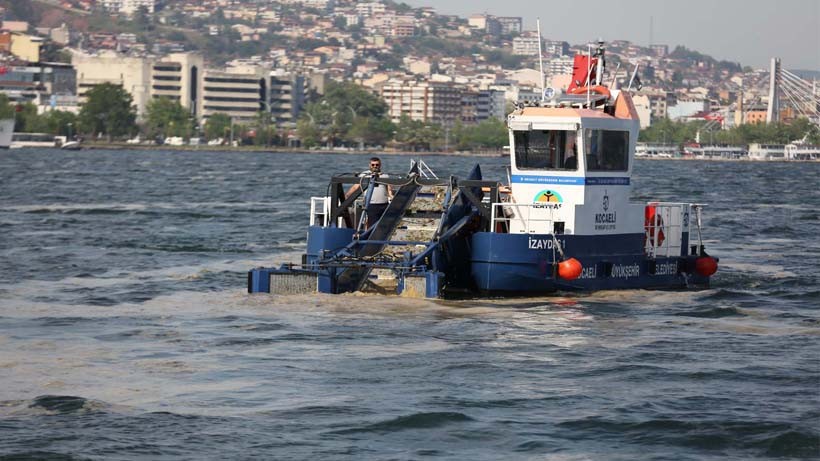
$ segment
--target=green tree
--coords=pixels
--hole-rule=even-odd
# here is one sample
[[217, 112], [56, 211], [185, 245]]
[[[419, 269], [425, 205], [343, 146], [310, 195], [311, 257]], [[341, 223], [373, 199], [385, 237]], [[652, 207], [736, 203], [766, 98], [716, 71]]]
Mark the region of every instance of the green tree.
[[509, 144], [508, 132], [504, 122], [498, 119], [487, 119], [476, 125], [461, 128], [459, 123], [454, 130], [455, 139], [458, 149], [462, 150], [493, 147], [497, 148]]
[[376, 117], [356, 117], [354, 120], [350, 129], [346, 135], [346, 141], [352, 144], [384, 145], [392, 138], [395, 127], [389, 119]]
[[159, 135], [163, 137], [174, 136], [189, 137], [193, 128], [193, 119], [190, 115], [187, 109], [177, 102], [165, 97], [153, 99], [146, 105], [146, 115], [145, 130], [147, 135], [151, 137]]
[[65, 111], [53, 110], [42, 115], [38, 124], [41, 128], [37, 131], [41, 131], [56, 135], [71, 137], [77, 133], [77, 116], [73, 113]]
[[642, 130], [639, 137], [639, 141], [650, 142], [682, 143], [695, 141], [699, 130], [702, 143], [715, 143], [739, 145], [754, 143], [764, 143], [783, 144], [804, 139], [810, 143], [820, 143], [820, 128], [806, 118], [799, 118], [790, 123], [754, 124], [743, 124], [727, 130], [718, 129], [708, 133], [704, 131], [705, 121], [677, 122], [666, 119], [655, 120], [649, 128]]
[[302, 146], [306, 148], [314, 147], [320, 145], [322, 136], [320, 128], [316, 126], [313, 120], [307, 117], [305, 118], [300, 118], [297, 122], [297, 133], [301, 141]]
[[426, 123], [422, 121], [412, 120], [408, 115], [402, 115], [396, 129], [396, 141], [404, 145], [408, 148], [414, 151], [419, 150], [429, 150], [442, 144], [442, 135], [443, 131], [440, 125]]
[[[349, 82], [330, 82], [326, 88], [321, 100], [308, 103], [304, 109], [297, 127], [300, 137], [304, 143], [318, 142], [325, 139], [329, 145], [335, 145], [340, 141], [355, 143], [363, 142], [380, 143], [385, 137], [385, 133], [392, 134], [392, 128], [388, 120], [385, 124], [386, 105], [382, 100], [355, 83]], [[367, 129], [374, 129], [373, 133], [365, 135]], [[357, 127], [353, 133], [354, 125]]]
[[207, 139], [210, 140], [221, 138], [225, 139], [229, 137], [231, 128], [231, 119], [229, 115], [224, 113], [215, 113], [208, 118], [205, 124], [204, 132]]
[[41, 132], [40, 120], [38, 115], [36, 106], [31, 103], [25, 103], [16, 106], [15, 109], [16, 114], [15, 121], [15, 132]]
[[258, 146], [269, 146], [273, 143], [278, 143], [278, 137], [276, 133], [275, 125], [271, 125], [271, 113], [264, 111], [258, 111], [255, 123], [255, 129], [254, 144]]
[[0, 93], [0, 119], [6, 119], [15, 117], [15, 106], [11, 102], [6, 94]]
[[79, 114], [78, 121], [82, 130], [86, 133], [96, 135], [105, 134], [109, 141], [113, 137], [120, 137], [133, 133], [136, 128], [136, 110], [133, 104], [133, 97], [120, 86], [109, 83], [103, 83], [89, 90], [86, 94], [87, 99]]

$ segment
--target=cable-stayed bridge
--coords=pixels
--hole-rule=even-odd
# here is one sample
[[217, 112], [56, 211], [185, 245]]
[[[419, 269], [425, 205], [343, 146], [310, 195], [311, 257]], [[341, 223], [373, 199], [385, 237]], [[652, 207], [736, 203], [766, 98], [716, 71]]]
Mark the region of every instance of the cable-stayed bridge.
[[781, 115], [786, 108], [791, 108], [795, 116], [804, 116], [816, 124], [820, 126], [820, 87], [815, 80], [811, 82], [802, 78], [794, 73], [782, 68], [780, 58], [772, 58], [770, 72], [769, 98], [766, 122], [771, 123], [780, 121]]

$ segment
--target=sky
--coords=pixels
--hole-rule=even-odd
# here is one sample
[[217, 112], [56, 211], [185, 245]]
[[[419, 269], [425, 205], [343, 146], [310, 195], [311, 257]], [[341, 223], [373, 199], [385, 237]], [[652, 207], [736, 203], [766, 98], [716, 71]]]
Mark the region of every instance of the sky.
[[545, 38], [565, 40], [572, 44], [588, 43], [600, 37], [607, 41], [624, 39], [640, 45], [648, 45], [650, 38], [650, 17], [653, 25], [653, 44], [668, 44], [671, 50], [679, 44], [721, 60], [727, 60], [758, 68], [768, 68], [771, 57], [780, 57], [784, 68], [820, 71], [820, 0], [678, 0], [674, 1], [660, 0], [590, 0], [558, 2], [543, 0], [402, 0], [412, 6], [432, 6], [440, 14], [455, 14], [466, 17], [472, 14], [485, 13], [498, 16], [520, 16], [524, 18], [524, 28], [534, 30], [537, 17], [541, 19], [542, 34]]

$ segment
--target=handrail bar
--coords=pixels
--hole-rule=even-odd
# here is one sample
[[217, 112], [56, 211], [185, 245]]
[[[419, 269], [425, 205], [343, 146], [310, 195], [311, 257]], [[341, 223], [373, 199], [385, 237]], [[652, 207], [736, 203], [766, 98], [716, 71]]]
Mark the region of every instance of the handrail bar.
[[520, 208], [527, 208], [528, 210], [539, 209], [539, 204], [502, 202], [496, 202], [491, 204], [491, 227], [490, 232], [495, 232], [496, 226], [499, 223], [508, 223], [513, 221], [513, 219], [519, 219], [525, 230], [525, 233], [534, 233], [535, 231], [531, 229], [531, 223], [536, 223], [541, 222], [548, 223], [555, 222], [552, 216], [552, 210], [550, 210], [550, 218], [533, 218], [532, 213], [528, 211], [526, 221], [521, 213], [515, 213], [515, 217], [498, 216], [496, 210], [498, 207], [505, 208], [503, 207]]

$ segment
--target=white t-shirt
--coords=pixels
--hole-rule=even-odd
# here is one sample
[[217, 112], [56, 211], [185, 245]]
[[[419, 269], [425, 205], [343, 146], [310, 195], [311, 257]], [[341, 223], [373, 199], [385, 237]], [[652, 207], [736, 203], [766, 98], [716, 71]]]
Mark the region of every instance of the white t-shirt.
[[[370, 204], [387, 204], [389, 201], [388, 189], [387, 185], [383, 184], [377, 184], [372, 194]], [[372, 173], [370, 170], [366, 170], [359, 175], [359, 177], [370, 177]], [[383, 173], [379, 173], [379, 178], [388, 178], [389, 176]], [[366, 194], [366, 188], [362, 192]]]

